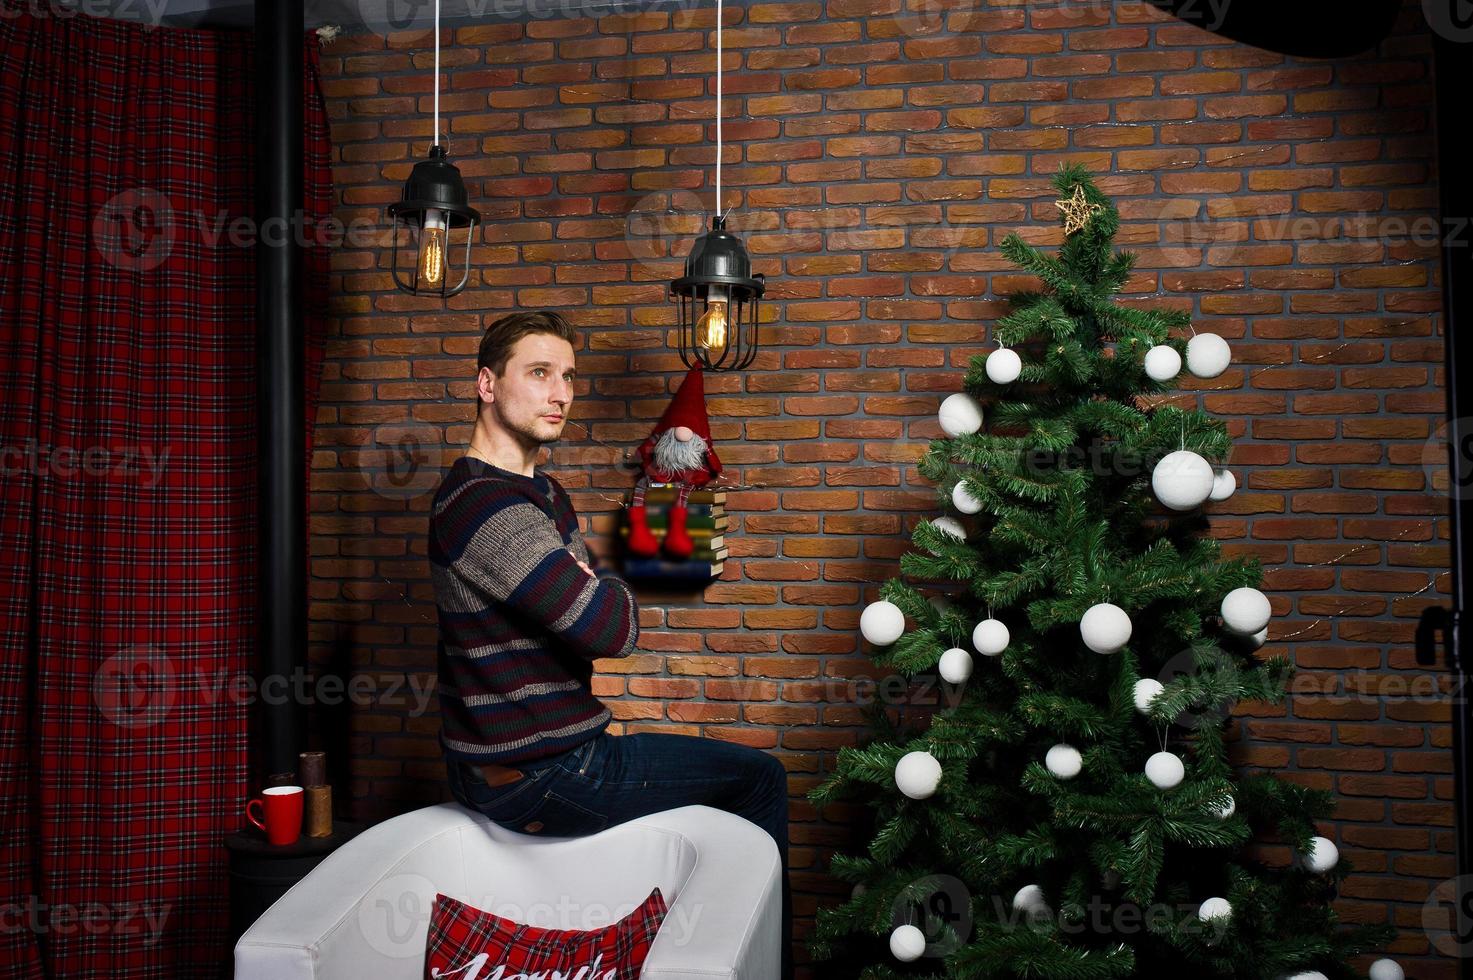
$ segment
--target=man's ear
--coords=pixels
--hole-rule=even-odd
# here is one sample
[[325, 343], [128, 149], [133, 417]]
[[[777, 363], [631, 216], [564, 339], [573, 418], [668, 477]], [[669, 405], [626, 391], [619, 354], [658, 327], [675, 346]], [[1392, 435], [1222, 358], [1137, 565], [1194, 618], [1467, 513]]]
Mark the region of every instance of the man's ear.
[[[492, 396], [489, 400], [494, 402], [494, 385], [497, 378], [490, 368], [482, 368], [478, 373], [477, 379], [478, 391], [483, 390], [488, 394]], [[485, 400], [481, 401], [484, 405]]]

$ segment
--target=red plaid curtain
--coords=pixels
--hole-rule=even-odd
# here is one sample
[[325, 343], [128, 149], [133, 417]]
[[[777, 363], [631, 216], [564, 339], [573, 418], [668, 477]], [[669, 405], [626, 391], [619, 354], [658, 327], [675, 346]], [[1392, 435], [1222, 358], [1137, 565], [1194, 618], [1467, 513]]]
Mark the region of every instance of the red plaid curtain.
[[[253, 675], [256, 614], [256, 402], [252, 54], [249, 34], [175, 30], [67, 14], [12, 2], [0, 12], [0, 477], [0, 973], [7, 977], [193, 978], [225, 975], [229, 955], [226, 835], [239, 829], [247, 792], [249, 690], [232, 681]], [[331, 214], [328, 128], [319, 86], [316, 37], [304, 44], [306, 216], [321, 221]], [[328, 255], [320, 241], [306, 250], [308, 451], [321, 363]]]

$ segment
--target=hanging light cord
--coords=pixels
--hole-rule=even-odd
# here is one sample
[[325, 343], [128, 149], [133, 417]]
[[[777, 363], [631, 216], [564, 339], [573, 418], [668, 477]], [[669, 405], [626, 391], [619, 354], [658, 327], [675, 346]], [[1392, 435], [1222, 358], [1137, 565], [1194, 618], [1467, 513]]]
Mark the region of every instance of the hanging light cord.
[[722, 0], [716, 0], [716, 214], [722, 213]]
[[439, 56], [440, 46], [440, 1], [436, 0], [434, 11], [434, 127], [432, 146], [439, 145], [439, 100], [440, 78], [440, 60]]

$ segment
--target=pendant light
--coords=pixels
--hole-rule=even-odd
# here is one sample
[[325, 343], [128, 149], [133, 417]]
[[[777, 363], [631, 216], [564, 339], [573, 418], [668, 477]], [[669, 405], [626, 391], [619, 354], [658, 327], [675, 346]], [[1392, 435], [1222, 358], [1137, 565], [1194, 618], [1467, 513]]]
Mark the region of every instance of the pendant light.
[[[466, 188], [458, 168], [446, 160], [446, 148], [439, 143], [440, 33], [440, 2], [435, 0], [434, 17], [434, 130], [428, 159], [415, 164], [403, 187], [402, 199], [385, 209], [393, 222], [392, 276], [397, 289], [413, 295], [438, 295], [443, 299], [463, 291], [469, 280], [471, 243], [481, 214], [469, 206]], [[400, 257], [401, 222], [411, 230], [417, 254], [412, 268], [405, 269]], [[463, 260], [458, 267], [452, 264], [451, 233], [463, 227], [466, 233]]]
[[751, 363], [758, 349], [757, 332], [759, 301], [766, 287], [763, 273], [752, 274], [750, 259], [741, 241], [725, 230], [725, 216], [721, 211], [722, 110], [722, 2], [716, 1], [716, 132], [717, 136], [715, 212], [710, 230], [695, 241], [685, 263], [684, 275], [670, 283], [670, 292], [679, 299], [680, 356], [687, 367], [693, 366], [692, 358], [711, 371], [741, 370]]

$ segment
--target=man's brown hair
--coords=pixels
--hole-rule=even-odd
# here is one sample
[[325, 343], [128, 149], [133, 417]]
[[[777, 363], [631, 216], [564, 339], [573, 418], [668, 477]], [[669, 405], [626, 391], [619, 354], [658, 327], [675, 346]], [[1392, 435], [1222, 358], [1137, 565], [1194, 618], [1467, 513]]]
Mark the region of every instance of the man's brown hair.
[[502, 376], [513, 349], [521, 338], [530, 334], [545, 333], [560, 337], [576, 347], [576, 332], [559, 313], [552, 311], [520, 311], [499, 318], [487, 328], [479, 346], [477, 376], [483, 368], [490, 368], [497, 377]]

